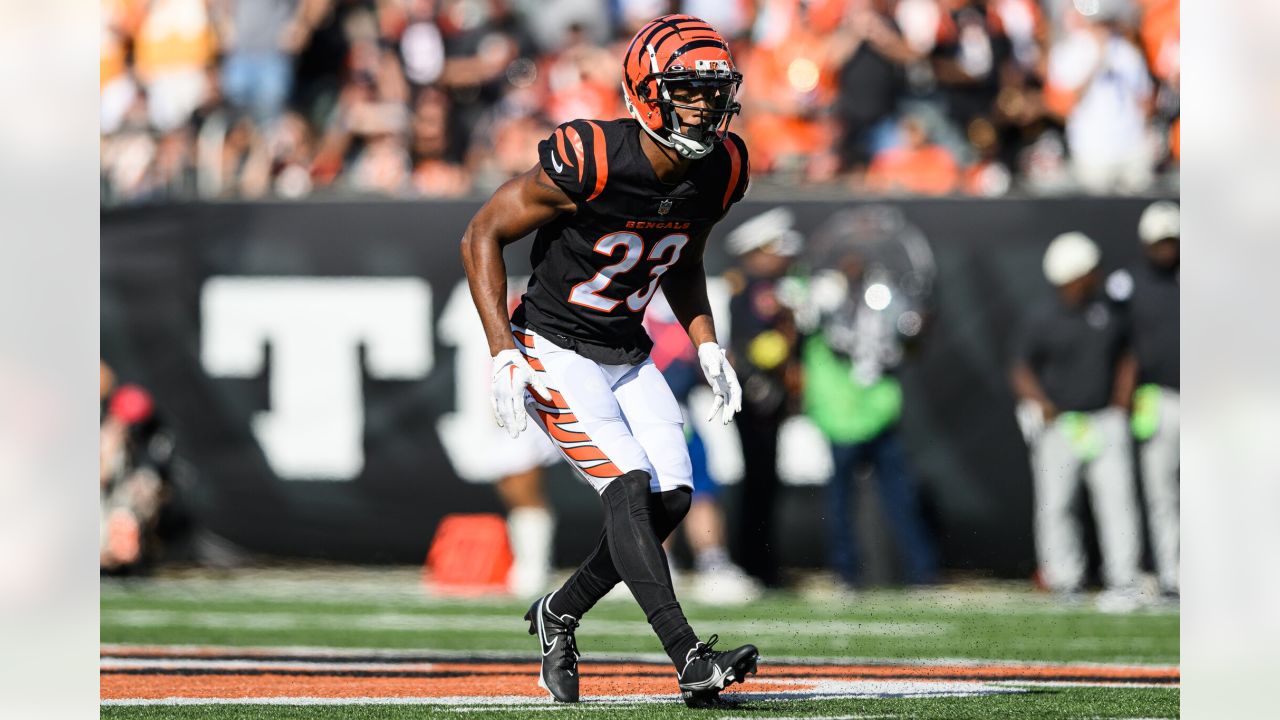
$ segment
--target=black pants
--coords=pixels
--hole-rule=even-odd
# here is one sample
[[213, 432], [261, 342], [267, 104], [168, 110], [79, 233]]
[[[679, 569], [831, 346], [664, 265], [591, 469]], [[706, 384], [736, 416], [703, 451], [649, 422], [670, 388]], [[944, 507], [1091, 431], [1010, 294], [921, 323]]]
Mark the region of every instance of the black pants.
[[734, 422], [741, 440], [744, 463], [744, 470], [739, 501], [739, 521], [736, 533], [736, 546], [739, 566], [770, 588], [781, 584], [779, 573], [780, 557], [775, 536], [774, 522], [779, 483], [777, 471], [778, 432], [785, 415], [783, 404], [774, 402], [762, 407], [744, 399], [742, 411], [734, 417]]

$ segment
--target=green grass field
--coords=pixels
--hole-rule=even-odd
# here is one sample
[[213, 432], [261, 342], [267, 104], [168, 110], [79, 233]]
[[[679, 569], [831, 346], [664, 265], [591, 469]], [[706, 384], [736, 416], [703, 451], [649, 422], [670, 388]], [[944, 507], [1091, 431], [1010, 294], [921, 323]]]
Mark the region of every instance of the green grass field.
[[[641, 613], [630, 599], [604, 601], [585, 619], [579, 631], [585, 702], [576, 706], [555, 705], [535, 692], [537, 642], [525, 633], [525, 603], [501, 599], [433, 599], [421, 591], [415, 570], [256, 570], [212, 576], [204, 572], [172, 573], [157, 579], [103, 582], [100, 619], [103, 646], [103, 718], [421, 718], [475, 715], [485, 718], [566, 717], [716, 718], [1177, 718], [1179, 625], [1176, 609], [1148, 609], [1127, 616], [1096, 613], [1091, 604], [1057, 607], [1048, 597], [1020, 588], [997, 585], [868, 592], [854, 596], [777, 593], [745, 607], [715, 608], [685, 601], [685, 610], [695, 629], [704, 636], [717, 632], [726, 646], [753, 641], [761, 649], [761, 675], [733, 687], [734, 704], [716, 710], [690, 711], [677, 699], [673, 672], [667, 690], [622, 690], [594, 698], [587, 686], [594, 662], [603, 674], [610, 664], [639, 659], [647, 688], [667, 688], [669, 668]], [[326, 687], [339, 696], [316, 701], [307, 687]], [[428, 688], [451, 688], [439, 699]], [[826, 672], [821, 685], [808, 674]]]

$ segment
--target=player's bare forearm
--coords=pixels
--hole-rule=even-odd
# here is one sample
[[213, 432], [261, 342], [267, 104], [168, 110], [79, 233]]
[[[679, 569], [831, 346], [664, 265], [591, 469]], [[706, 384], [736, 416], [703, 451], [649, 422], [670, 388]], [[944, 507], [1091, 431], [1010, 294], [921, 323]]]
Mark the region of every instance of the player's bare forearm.
[[509, 319], [506, 300], [507, 288], [505, 262], [502, 256], [502, 246], [493, 236], [471, 231], [470, 225], [462, 241], [462, 257], [470, 291], [484, 328], [491, 355], [495, 355], [502, 350], [515, 348], [509, 329]]
[[460, 253], [471, 293], [485, 331], [491, 354], [495, 355], [501, 350], [515, 348], [509, 327], [510, 319], [507, 308], [507, 278], [502, 249], [549, 222], [562, 212], [575, 210], [575, 205], [546, 176], [539, 166], [502, 185], [477, 213], [469, 224], [460, 243]]
[[663, 290], [674, 314], [688, 334], [695, 348], [703, 343], [716, 341], [716, 335], [707, 292], [705, 271], [700, 258], [697, 263], [676, 273], [669, 273], [663, 280]]
[[1125, 353], [1120, 359], [1117, 365], [1116, 374], [1113, 389], [1112, 405], [1128, 410], [1132, 404], [1132, 400], [1137, 384], [1138, 367], [1136, 357], [1131, 353]]

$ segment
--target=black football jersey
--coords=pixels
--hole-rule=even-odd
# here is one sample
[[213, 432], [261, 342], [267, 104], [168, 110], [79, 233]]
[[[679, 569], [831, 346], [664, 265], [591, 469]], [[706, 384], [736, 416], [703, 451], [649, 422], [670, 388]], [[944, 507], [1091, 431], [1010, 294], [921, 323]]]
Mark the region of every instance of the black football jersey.
[[577, 212], [563, 214], [537, 232], [531, 255], [533, 274], [521, 303], [512, 316], [515, 324], [532, 328], [556, 344], [604, 364], [634, 364], [645, 360], [653, 344], [641, 325], [644, 312], [667, 271], [697, 262], [702, 242], [711, 229], [744, 194], [750, 177], [746, 145], [733, 133], [704, 158], [693, 161], [684, 179], [676, 185], [660, 182], [641, 146], [638, 123], [630, 118], [606, 121], [578, 120], [560, 125], [538, 148], [540, 162], [547, 175], [577, 204]]

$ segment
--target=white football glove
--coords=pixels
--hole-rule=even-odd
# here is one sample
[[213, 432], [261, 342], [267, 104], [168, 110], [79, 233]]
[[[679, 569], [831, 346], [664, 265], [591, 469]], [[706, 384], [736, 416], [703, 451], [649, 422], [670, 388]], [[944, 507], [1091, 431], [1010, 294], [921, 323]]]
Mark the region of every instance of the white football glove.
[[1044, 431], [1046, 424], [1044, 407], [1038, 402], [1028, 399], [1024, 399], [1019, 401], [1016, 407], [1016, 419], [1025, 441], [1029, 445], [1033, 444]]
[[492, 358], [492, 405], [495, 419], [499, 427], [505, 428], [514, 440], [527, 426], [527, 415], [524, 409], [524, 398], [527, 387], [531, 387], [545, 398], [550, 398], [550, 393], [520, 352], [515, 349], [505, 349]]
[[729, 424], [735, 413], [740, 411], [742, 406], [742, 390], [734, 370], [728, 361], [724, 350], [715, 342], [707, 342], [698, 346], [698, 359], [705, 376], [715, 395], [715, 400], [707, 421], [712, 421], [718, 412], [723, 409], [723, 424]]

